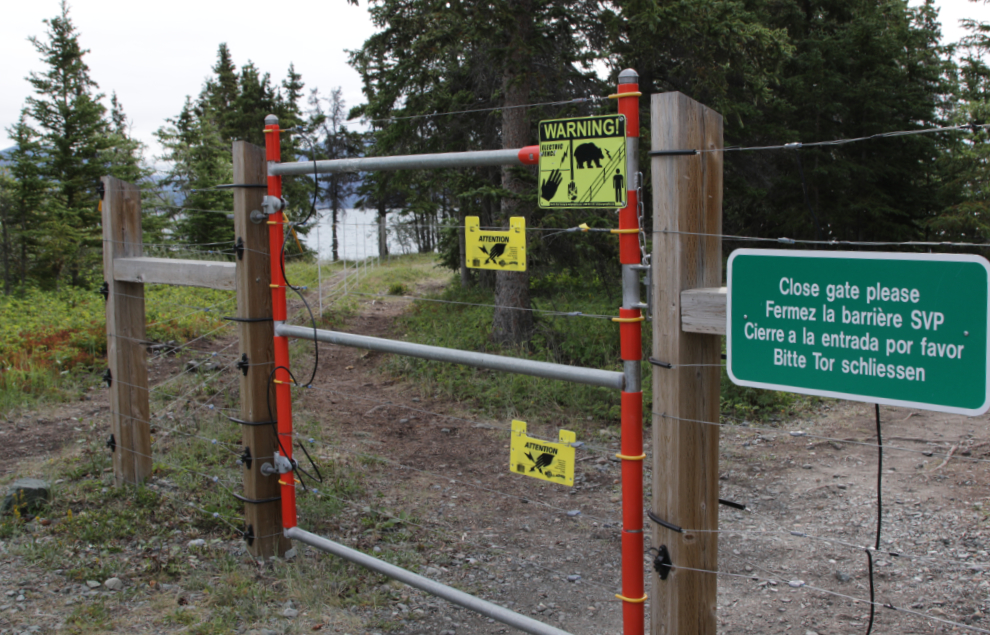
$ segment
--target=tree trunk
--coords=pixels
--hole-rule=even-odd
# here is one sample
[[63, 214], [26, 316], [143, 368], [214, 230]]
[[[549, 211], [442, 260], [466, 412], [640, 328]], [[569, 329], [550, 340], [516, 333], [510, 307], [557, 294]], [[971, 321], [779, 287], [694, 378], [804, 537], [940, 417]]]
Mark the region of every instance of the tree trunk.
[[[517, 0], [516, 4], [514, 32], [508, 48], [513, 52], [506, 61], [503, 77], [504, 108], [502, 112], [502, 148], [515, 149], [528, 145], [530, 135], [529, 116], [526, 108], [510, 108], [528, 103], [532, 78], [531, 56], [528, 52], [531, 27], [532, 0]], [[533, 327], [528, 285], [529, 272], [497, 272], [495, 283], [495, 308], [493, 320], [493, 340], [501, 344], [520, 345], [528, 341]], [[526, 194], [526, 184], [519, 176], [520, 168], [502, 167], [502, 187], [506, 192], [501, 201], [501, 225], [507, 228], [509, 216], [522, 216], [529, 225], [530, 208], [521, 198]]]
[[384, 201], [380, 201], [378, 207], [378, 249], [379, 257], [388, 257], [389, 251], [387, 237], [387, 210]]
[[336, 263], [339, 259], [338, 248], [338, 230], [337, 226], [338, 222], [338, 211], [336, 201], [335, 201], [332, 208], [332, 261]]
[[463, 288], [471, 287], [471, 280], [466, 261], [465, 227], [467, 211], [462, 207], [459, 211], [459, 226], [458, 230], [460, 283]]
[[7, 207], [3, 206], [2, 213], [4, 215], [0, 219], [0, 224], [2, 224], [2, 250], [4, 291], [4, 295], [11, 295], [11, 288], [10, 263], [11, 251], [10, 235], [8, 218], [9, 212]]

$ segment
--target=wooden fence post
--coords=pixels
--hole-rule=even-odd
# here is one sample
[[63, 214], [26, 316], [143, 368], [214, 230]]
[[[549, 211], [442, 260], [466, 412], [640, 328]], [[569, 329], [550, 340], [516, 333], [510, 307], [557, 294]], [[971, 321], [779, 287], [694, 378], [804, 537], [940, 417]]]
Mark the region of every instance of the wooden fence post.
[[689, 530], [713, 530], [718, 528], [719, 427], [700, 422], [719, 422], [721, 343], [720, 336], [681, 332], [681, 293], [689, 289], [721, 286], [722, 152], [704, 152], [722, 148], [722, 116], [678, 92], [652, 95], [651, 112], [652, 150], [700, 149], [700, 155], [652, 157], [654, 291], [653, 356], [674, 368], [653, 367], [653, 512], [660, 518], [686, 529], [682, 534], [653, 524], [653, 544], [667, 546], [674, 568], [665, 581], [653, 573], [652, 633], [667, 635], [715, 635], [717, 575], [681, 569], [677, 566], [717, 571], [718, 533]]
[[144, 283], [116, 281], [114, 274], [114, 258], [141, 257], [142, 251], [141, 192], [137, 186], [106, 175], [102, 180], [104, 190], [102, 206], [104, 276], [108, 291], [106, 310], [112, 439], [112, 456], [116, 484], [139, 484], [150, 476], [152, 469], [148, 378], [146, 362]]
[[[244, 474], [245, 526], [254, 537], [249, 543], [249, 552], [258, 557], [282, 556], [290, 545], [289, 539], [282, 537], [279, 476], [262, 476], [260, 469], [264, 462], [270, 463], [277, 447], [277, 439], [274, 425], [263, 423], [271, 421], [275, 411], [275, 390], [268, 378], [274, 367], [274, 331], [270, 282], [269, 230], [266, 222], [254, 223], [250, 217], [252, 210], [260, 210], [266, 189], [239, 187], [234, 189], [234, 216], [235, 240], [243, 242], [243, 249], [239, 249], [236, 264], [237, 312], [241, 360], [248, 363], [240, 381], [240, 420], [243, 444], [253, 459], [244, 462]], [[266, 149], [241, 141], [234, 141], [233, 146], [233, 175], [235, 184], [265, 186], [267, 177]]]

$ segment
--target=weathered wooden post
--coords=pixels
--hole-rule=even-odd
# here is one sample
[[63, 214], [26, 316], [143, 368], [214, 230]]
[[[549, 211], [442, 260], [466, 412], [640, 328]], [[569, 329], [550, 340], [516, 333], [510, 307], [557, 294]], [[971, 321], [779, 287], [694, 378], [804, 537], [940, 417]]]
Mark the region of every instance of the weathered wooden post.
[[106, 377], [110, 385], [111, 435], [108, 444], [111, 449], [116, 484], [139, 484], [149, 477], [152, 469], [149, 411], [149, 394], [146, 361], [144, 283], [138, 282], [118, 281], [115, 276], [115, 259], [142, 256], [141, 192], [137, 186], [106, 175], [102, 180], [102, 215], [104, 275], [107, 291], [106, 314], [109, 370]]
[[653, 574], [652, 633], [667, 635], [713, 635], [716, 631], [717, 575], [681, 569], [677, 567], [717, 571], [718, 534], [712, 531], [718, 528], [718, 493], [719, 427], [698, 422], [719, 422], [721, 338], [717, 335], [682, 332], [681, 293], [690, 289], [721, 286], [722, 273], [721, 241], [723, 156], [722, 149], [722, 116], [678, 92], [652, 95], [651, 120], [653, 152], [690, 149], [700, 149], [700, 154], [652, 155], [654, 292], [653, 357], [673, 367], [653, 367], [653, 512], [662, 519], [689, 530], [681, 534], [653, 524], [653, 545], [666, 545], [674, 567], [665, 581]]
[[265, 149], [242, 141], [233, 143], [233, 161], [234, 183], [243, 187], [234, 187], [234, 221], [237, 258], [236, 265], [237, 319], [239, 332], [242, 377], [240, 383], [240, 418], [234, 421], [242, 426], [245, 452], [243, 481], [244, 485], [245, 527], [249, 537], [249, 551], [257, 558], [283, 554], [288, 549], [289, 541], [282, 536], [279, 476], [263, 476], [260, 465], [270, 463], [277, 447], [276, 431], [269, 412], [270, 403], [272, 416], [275, 411], [275, 392], [269, 376], [274, 367], [272, 302], [270, 286], [271, 272], [267, 216], [256, 222], [250, 218], [252, 211], [261, 210], [266, 185], [267, 171]]

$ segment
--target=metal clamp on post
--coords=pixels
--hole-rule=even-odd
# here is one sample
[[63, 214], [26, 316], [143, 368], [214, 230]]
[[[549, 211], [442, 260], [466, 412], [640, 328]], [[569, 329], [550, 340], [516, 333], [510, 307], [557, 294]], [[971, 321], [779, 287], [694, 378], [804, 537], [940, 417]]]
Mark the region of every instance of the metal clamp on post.
[[293, 472], [295, 465], [295, 461], [285, 457], [277, 450], [274, 454], [274, 466], [270, 463], [263, 463], [260, 469], [263, 476], [279, 475]]
[[261, 210], [252, 210], [250, 217], [251, 221], [257, 225], [268, 220], [268, 217], [277, 213], [287, 207], [287, 201], [282, 197], [265, 195], [262, 202]]

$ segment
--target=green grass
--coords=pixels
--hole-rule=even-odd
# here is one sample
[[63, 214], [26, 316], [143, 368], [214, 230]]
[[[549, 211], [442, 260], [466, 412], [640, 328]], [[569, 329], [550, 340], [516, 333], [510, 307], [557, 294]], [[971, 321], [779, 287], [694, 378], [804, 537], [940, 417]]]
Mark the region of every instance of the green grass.
[[[0, 324], [0, 416], [9, 416], [12, 410], [34, 406], [42, 402], [78, 399], [84, 389], [97, 383], [105, 367], [107, 342], [104, 298], [94, 289], [68, 288], [50, 292], [31, 289], [19, 295], [0, 298], [0, 312], [5, 318]], [[223, 323], [220, 317], [233, 308], [235, 299], [232, 293], [185, 287], [155, 286], [146, 287], [146, 337], [152, 341], [185, 341], [217, 328]]]
[[[620, 419], [619, 395], [611, 390], [537, 378], [434, 363], [408, 358], [392, 357], [387, 364], [389, 372], [422, 383], [425, 391], [439, 393], [451, 399], [469, 403], [471, 407], [487, 416], [506, 420], [516, 418], [553, 427], [570, 426], [590, 418], [600, 424], [615, 425]], [[533, 337], [527, 347], [515, 350], [504, 350], [491, 341], [493, 309], [486, 307], [419, 302], [399, 320], [406, 339], [425, 344], [510, 355], [536, 360], [618, 371], [622, 370], [619, 352], [619, 328], [608, 319], [577, 316], [567, 318], [535, 312]], [[620, 300], [615, 290], [606, 289], [594, 280], [562, 274], [553, 274], [531, 282], [532, 306], [539, 309], [607, 316], [616, 315]], [[782, 414], [804, 405], [808, 401], [785, 393], [737, 387], [730, 382], [723, 370], [721, 404], [724, 414], [748, 418], [763, 419]], [[475, 288], [463, 289], [454, 281], [435, 298], [449, 301], [493, 305], [493, 292]], [[652, 404], [652, 366], [644, 364], [642, 381], [645, 404]], [[651, 349], [651, 330], [646, 323], [643, 332], [644, 360]], [[643, 420], [649, 425], [650, 415], [646, 407]]]

